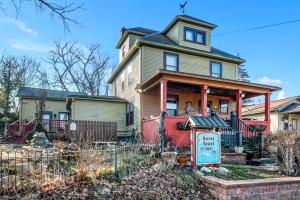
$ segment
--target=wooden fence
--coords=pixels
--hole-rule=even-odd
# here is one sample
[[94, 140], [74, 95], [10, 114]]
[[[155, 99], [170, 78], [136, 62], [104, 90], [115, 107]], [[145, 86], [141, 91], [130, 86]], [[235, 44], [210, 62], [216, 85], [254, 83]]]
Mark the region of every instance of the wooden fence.
[[[104, 142], [113, 142], [117, 140], [117, 122], [87, 121], [89, 120], [40, 120], [43, 126], [47, 132], [49, 140], [51, 141], [56, 140], [68, 140], [72, 139], [78, 142], [95, 142], [99, 141]], [[8, 131], [10, 139], [10, 142], [15, 143], [25, 143], [26, 139], [28, 133], [33, 130], [36, 119], [29, 122], [31, 123], [18, 121], [12, 124], [8, 125]], [[76, 130], [71, 132], [70, 128], [70, 124], [75, 122], [76, 126]], [[30, 126], [27, 125], [30, 124]]]

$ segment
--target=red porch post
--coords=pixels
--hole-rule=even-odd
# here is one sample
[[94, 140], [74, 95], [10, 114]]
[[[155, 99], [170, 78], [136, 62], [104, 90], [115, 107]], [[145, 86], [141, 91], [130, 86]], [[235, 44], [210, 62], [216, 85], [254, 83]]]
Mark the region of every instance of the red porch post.
[[236, 89], [236, 113], [239, 119], [240, 118], [241, 120], [242, 116], [242, 97], [241, 93], [242, 95], [242, 90], [238, 89], [237, 91]]
[[161, 79], [160, 84], [160, 88], [161, 96], [160, 94], [161, 102], [161, 110], [162, 112], [166, 112], [167, 110], [166, 103], [167, 105], [167, 80], [163, 79]]
[[265, 121], [268, 121], [269, 123], [270, 119], [270, 101], [271, 93], [265, 93]]
[[208, 86], [206, 85], [201, 85], [201, 104], [202, 116], [207, 116], [207, 95], [206, 90], [207, 92]]

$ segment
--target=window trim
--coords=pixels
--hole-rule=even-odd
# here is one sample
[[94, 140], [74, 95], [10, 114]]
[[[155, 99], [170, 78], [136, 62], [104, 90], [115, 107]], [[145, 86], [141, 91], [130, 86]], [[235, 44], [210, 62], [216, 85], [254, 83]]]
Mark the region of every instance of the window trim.
[[167, 55], [172, 55], [177, 57], [177, 62], [176, 71], [174, 72], [178, 72], [179, 70], [179, 54], [171, 52], [164, 52], [163, 57], [163, 63], [164, 67], [163, 65], [164, 70], [170, 71], [172, 70], [167, 70], [166, 59]]
[[[229, 100], [224, 99], [220, 99], [219, 102], [219, 113], [222, 114], [228, 114], [229, 112]], [[225, 112], [221, 112], [221, 108], [222, 102], [226, 102], [227, 104], [227, 111]]]
[[[175, 113], [176, 111], [175, 116], [178, 116], [179, 114], [179, 95], [173, 94], [167, 94], [167, 99], [166, 104], [169, 104], [168, 103], [168, 97], [170, 96], [175, 97], [177, 103]], [[167, 105], [166, 106], [166, 112], [168, 110], [167, 107]]]
[[[210, 64], [210, 77], [217, 78], [223, 78], [223, 67], [222, 62], [216, 61], [212, 61], [211, 59]], [[211, 76], [213, 75], [212, 69], [212, 65], [213, 63], [217, 63], [220, 64], [220, 77]]]
[[[206, 31], [196, 29], [188, 27], [184, 27], [184, 36], [183, 40], [186, 42], [195, 43], [193, 44], [198, 44], [206, 46]], [[186, 38], [186, 31], [193, 31], [193, 40], [190, 40]], [[202, 42], [198, 42], [197, 39], [197, 34], [199, 34], [203, 35], [204, 41]]]

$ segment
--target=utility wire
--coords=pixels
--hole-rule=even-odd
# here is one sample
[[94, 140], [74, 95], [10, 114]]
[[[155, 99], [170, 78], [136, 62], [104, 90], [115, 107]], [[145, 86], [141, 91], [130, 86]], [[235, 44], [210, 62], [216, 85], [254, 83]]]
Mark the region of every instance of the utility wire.
[[276, 26], [280, 26], [281, 25], [293, 23], [300, 22], [300, 19], [295, 19], [297, 20], [293, 20], [279, 23], [272, 24], [261, 26], [245, 29], [235, 31], [224, 33], [217, 34], [213, 35], [214, 37], [217, 36], [221, 36], [237, 33], [250, 31], [255, 30], [267, 28]]

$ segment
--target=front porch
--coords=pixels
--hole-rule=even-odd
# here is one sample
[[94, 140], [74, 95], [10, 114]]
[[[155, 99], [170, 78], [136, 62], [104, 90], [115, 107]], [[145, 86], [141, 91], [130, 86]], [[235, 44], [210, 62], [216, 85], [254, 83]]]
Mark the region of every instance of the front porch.
[[[159, 127], [160, 120], [159, 116], [161, 112], [166, 113], [164, 121], [164, 125], [167, 141], [172, 145], [179, 147], [190, 146], [190, 130], [182, 130], [178, 127], [178, 123], [186, 121], [189, 115], [208, 116], [213, 114], [226, 120], [231, 128], [234, 122], [236, 130], [226, 130], [227, 136], [229, 132], [233, 131], [238, 132], [242, 132], [243, 136], [252, 136], [257, 133], [251, 127], [251, 125], [262, 125], [266, 126], [265, 134], [269, 133], [270, 127], [270, 98], [272, 90], [263, 85], [244, 83], [243, 82], [220, 79], [214, 80], [215, 78], [183, 74], [180, 76], [174, 72], [163, 72], [158, 76], [154, 77], [146, 82], [142, 85], [142, 98], [143, 104], [142, 109], [144, 143], [152, 143], [159, 140], [159, 129], [153, 130], [153, 127]], [[243, 100], [262, 95], [265, 97], [265, 121], [255, 121], [243, 120], [242, 113], [242, 104]], [[231, 117], [230, 113], [236, 113], [235, 118]]]

